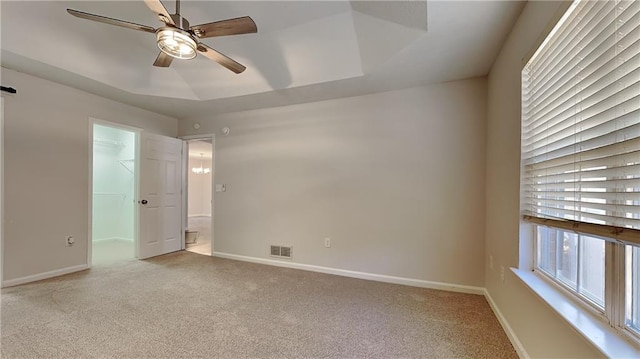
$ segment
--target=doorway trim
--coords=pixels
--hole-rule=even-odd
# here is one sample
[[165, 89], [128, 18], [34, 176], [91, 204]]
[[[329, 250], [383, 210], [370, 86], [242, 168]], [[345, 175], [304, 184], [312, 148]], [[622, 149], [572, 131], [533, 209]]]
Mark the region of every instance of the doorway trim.
[[210, 223], [211, 235], [211, 251], [210, 256], [213, 256], [214, 248], [214, 237], [215, 195], [216, 158], [215, 133], [209, 133], [207, 134], [190, 135], [179, 137], [183, 142], [183, 177], [182, 190], [183, 196], [182, 233], [182, 249], [186, 250], [185, 236], [184, 233], [189, 222], [185, 223], [188, 219], [188, 208], [187, 204], [188, 198], [188, 180], [189, 170], [188, 166], [189, 154], [187, 150], [185, 150], [187, 142], [195, 140], [211, 140], [212, 150], [212, 164], [211, 189], [211, 199], [212, 203], [211, 210], [211, 219]]
[[4, 108], [4, 97], [0, 97], [0, 288], [4, 287], [3, 270], [4, 262], [4, 227], [5, 229], [4, 222]]
[[[88, 134], [89, 142], [89, 154], [88, 158], [89, 162], [88, 171], [88, 211], [89, 215], [88, 222], [87, 251], [87, 268], [92, 268], [92, 262], [93, 226], [93, 167], [94, 145], [94, 125], [100, 125], [119, 129], [134, 132], [135, 136], [135, 147], [134, 151], [136, 160], [134, 172], [134, 199], [138, 199], [139, 187], [139, 183], [140, 133], [145, 129], [90, 117], [89, 118]], [[139, 215], [138, 210], [134, 210], [134, 258], [138, 257], [139, 223], [138, 219]]]

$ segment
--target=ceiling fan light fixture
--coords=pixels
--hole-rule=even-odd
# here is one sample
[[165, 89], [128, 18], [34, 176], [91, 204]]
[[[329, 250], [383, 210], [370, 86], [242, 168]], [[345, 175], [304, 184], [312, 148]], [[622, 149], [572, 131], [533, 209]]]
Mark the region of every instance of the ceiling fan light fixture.
[[158, 29], [156, 33], [157, 39], [157, 44], [160, 50], [170, 56], [180, 59], [192, 59], [196, 57], [196, 41], [192, 38], [190, 34], [180, 29], [168, 27]]
[[68, 13], [74, 17], [106, 24], [154, 34], [156, 35], [157, 46], [161, 50], [152, 66], [166, 68], [170, 66], [174, 58], [181, 59], [194, 59], [198, 53], [237, 74], [242, 73], [246, 67], [225, 55], [198, 41], [202, 38], [257, 33], [257, 27], [254, 21], [248, 16], [240, 17], [200, 24], [195, 26], [190, 26], [189, 21], [180, 15], [180, 0], [176, 0], [176, 11], [173, 15], [169, 13], [160, 0], [143, 0], [152, 13], [164, 24], [161, 28], [156, 28], [131, 22], [71, 9], [67, 9]]

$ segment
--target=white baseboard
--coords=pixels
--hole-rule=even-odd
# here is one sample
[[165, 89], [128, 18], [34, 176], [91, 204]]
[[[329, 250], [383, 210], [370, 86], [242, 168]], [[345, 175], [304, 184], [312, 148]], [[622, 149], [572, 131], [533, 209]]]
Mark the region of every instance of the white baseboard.
[[211, 214], [209, 213], [207, 214], [189, 214], [188, 216], [189, 218], [194, 217], [211, 217]]
[[516, 352], [521, 359], [530, 359], [530, 357], [524, 348], [522, 344], [502, 313], [499, 309], [489, 293], [485, 287], [484, 291], [484, 295], [502, 327], [505, 332], [506, 333]]
[[439, 282], [421, 280], [409, 278], [391, 276], [327, 267], [298, 263], [261, 258], [244, 256], [219, 252], [213, 252], [213, 256], [217, 257], [256, 263], [303, 270], [356, 278], [376, 281], [417, 287], [441, 290], [464, 293], [482, 295], [485, 293], [485, 289], [481, 287], [470, 286]]
[[37, 281], [67, 274], [84, 270], [90, 268], [85, 264], [81, 264], [83, 265], [78, 265], [37, 274], [14, 279], [3, 281], [2, 286], [3, 288], [8, 287], [24, 284]]
[[107, 241], [114, 240], [118, 240], [129, 241], [133, 242], [133, 238], [114, 237], [109, 237], [105, 238], [101, 238], [95, 239], [92, 241], [93, 243]]

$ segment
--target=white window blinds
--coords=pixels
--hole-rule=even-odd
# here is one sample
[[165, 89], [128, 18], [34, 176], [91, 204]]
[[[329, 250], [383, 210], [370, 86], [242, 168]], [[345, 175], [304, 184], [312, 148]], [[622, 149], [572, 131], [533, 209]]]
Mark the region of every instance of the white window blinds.
[[527, 219], [549, 225], [575, 229], [598, 235], [610, 234], [615, 237], [640, 244], [640, 144], [640, 1], [575, 1], [548, 38], [524, 68], [522, 75], [522, 112], [523, 198], [522, 207]]

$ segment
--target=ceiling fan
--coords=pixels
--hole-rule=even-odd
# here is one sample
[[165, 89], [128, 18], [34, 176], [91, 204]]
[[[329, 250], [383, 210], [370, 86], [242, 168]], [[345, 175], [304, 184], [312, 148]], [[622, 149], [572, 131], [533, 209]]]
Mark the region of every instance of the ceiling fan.
[[225, 55], [198, 41], [198, 39], [203, 38], [252, 33], [257, 33], [256, 23], [248, 16], [191, 26], [187, 20], [180, 15], [180, 0], [176, 0], [176, 14], [170, 14], [159, 0], [143, 0], [149, 9], [155, 13], [164, 25], [158, 29], [148, 26], [88, 13], [67, 8], [67, 13], [80, 18], [156, 34], [157, 45], [161, 50], [153, 65], [159, 67], [169, 67], [174, 58], [181, 59], [193, 59], [199, 53], [238, 74], [244, 71], [246, 67]]

